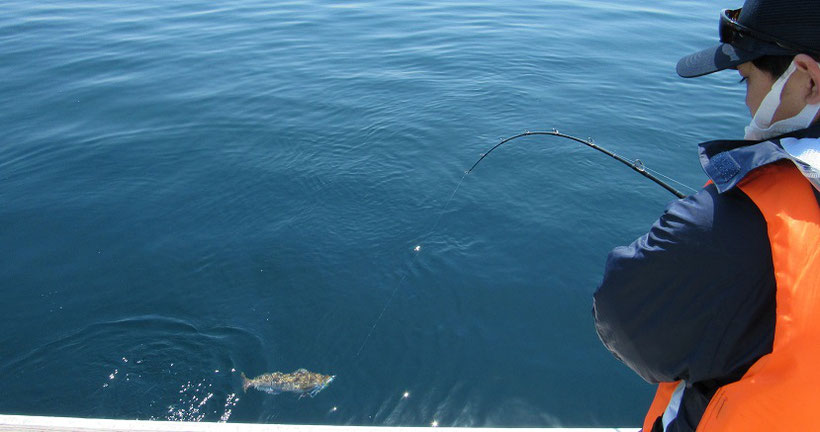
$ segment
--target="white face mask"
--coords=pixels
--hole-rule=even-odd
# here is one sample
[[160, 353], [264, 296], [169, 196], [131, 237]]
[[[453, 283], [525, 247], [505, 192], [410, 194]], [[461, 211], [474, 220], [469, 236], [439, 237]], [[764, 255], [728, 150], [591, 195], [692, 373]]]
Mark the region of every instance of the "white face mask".
[[760, 141], [808, 127], [820, 110], [820, 104], [808, 104], [796, 116], [779, 121], [773, 124], [771, 123], [776, 111], [780, 105], [783, 88], [791, 76], [796, 70], [796, 66], [794, 61], [773, 85], [771, 90], [765, 97], [750, 123], [745, 129], [745, 139], [749, 140]]

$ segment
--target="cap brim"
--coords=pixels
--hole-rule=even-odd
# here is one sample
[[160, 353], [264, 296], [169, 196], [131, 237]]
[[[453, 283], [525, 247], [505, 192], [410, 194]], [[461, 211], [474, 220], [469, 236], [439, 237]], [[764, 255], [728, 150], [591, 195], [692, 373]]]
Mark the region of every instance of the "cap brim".
[[681, 77], [688, 78], [697, 77], [713, 73], [722, 70], [734, 68], [741, 64], [755, 59], [763, 55], [758, 52], [745, 51], [729, 44], [720, 44], [687, 56], [679, 60], [676, 68], [677, 72]]
[[728, 69], [734, 68], [739, 65], [766, 55], [795, 55], [796, 53], [782, 47], [749, 38], [742, 40], [744, 48], [729, 44], [723, 43], [682, 58], [677, 65], [677, 72], [681, 77], [688, 78], [697, 77]]

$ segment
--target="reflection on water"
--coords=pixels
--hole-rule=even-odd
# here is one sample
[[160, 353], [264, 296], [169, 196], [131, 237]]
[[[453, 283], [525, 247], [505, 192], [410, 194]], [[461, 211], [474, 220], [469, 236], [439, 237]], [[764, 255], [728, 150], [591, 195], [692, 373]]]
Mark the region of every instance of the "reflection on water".
[[180, 397], [177, 403], [168, 406], [168, 410], [166, 416], [162, 419], [172, 421], [204, 421], [209, 414], [218, 415], [218, 422], [227, 422], [231, 415], [233, 409], [240, 400], [235, 393], [229, 393], [222, 404], [215, 402], [214, 393], [210, 391], [213, 387], [213, 383], [207, 383], [207, 379], [195, 384], [191, 382], [182, 385], [179, 391]]

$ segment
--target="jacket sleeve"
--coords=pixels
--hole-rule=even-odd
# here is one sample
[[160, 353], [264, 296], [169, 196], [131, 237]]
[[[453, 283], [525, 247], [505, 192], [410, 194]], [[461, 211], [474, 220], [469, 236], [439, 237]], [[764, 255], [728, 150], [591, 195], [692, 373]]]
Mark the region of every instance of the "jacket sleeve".
[[608, 256], [603, 280], [594, 296], [593, 312], [597, 332], [604, 345], [618, 358], [648, 382], [665, 382], [683, 379], [692, 382], [724, 378], [745, 369], [759, 357], [771, 351], [775, 318], [775, 282], [769, 242], [764, 218], [752, 201], [737, 188], [719, 195], [712, 185], [696, 194], [671, 204], [649, 232], [628, 246], [615, 248]]

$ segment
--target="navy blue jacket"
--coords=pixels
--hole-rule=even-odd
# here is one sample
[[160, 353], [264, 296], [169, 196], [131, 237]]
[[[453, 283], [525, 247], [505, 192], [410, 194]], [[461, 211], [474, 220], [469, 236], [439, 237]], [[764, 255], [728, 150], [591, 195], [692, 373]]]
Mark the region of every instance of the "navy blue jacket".
[[[756, 360], [772, 350], [775, 322], [775, 279], [765, 219], [754, 203], [736, 186], [751, 170], [789, 157], [775, 140], [761, 142], [739, 141], [712, 141], [699, 145], [701, 163], [705, 172], [714, 183], [693, 195], [671, 203], [649, 232], [628, 246], [615, 248], [609, 255], [603, 280], [595, 294], [593, 311], [597, 332], [604, 345], [619, 359], [650, 383], [685, 380], [687, 385], [678, 415], [666, 431], [694, 431], [716, 388], [739, 379]], [[787, 135], [802, 138], [820, 138], [820, 125]]]

